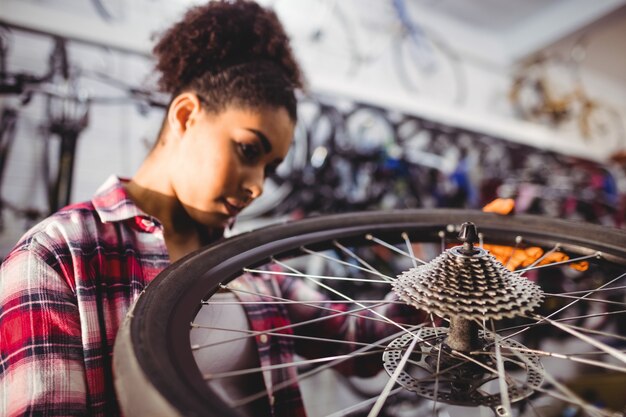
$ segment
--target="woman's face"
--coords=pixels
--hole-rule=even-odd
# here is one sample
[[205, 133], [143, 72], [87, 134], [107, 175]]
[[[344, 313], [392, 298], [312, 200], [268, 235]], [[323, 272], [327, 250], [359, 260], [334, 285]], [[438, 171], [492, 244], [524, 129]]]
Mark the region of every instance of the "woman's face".
[[258, 109], [245, 109], [231, 106], [217, 114], [200, 110], [195, 117], [190, 118], [185, 130], [177, 142], [175, 147], [170, 171], [171, 185], [174, 193], [191, 218], [198, 223], [213, 227], [223, 227], [245, 207], [262, 194], [265, 177], [272, 173], [285, 157], [289, 149], [294, 132], [294, 125], [285, 108], [266, 107]]

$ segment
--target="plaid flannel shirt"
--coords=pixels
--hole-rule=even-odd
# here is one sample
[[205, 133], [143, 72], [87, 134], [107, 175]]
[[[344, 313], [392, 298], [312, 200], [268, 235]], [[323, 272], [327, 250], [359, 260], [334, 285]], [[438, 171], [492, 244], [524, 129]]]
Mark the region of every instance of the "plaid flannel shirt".
[[[0, 415], [10, 417], [22, 415], [52, 416], [71, 415], [114, 416], [120, 414], [114, 391], [111, 360], [114, 342], [118, 329], [131, 305], [148, 283], [170, 263], [160, 223], [144, 213], [130, 200], [118, 178], [112, 177], [99, 189], [92, 201], [67, 207], [42, 222], [25, 234], [5, 260], [0, 269]], [[244, 276], [231, 285], [241, 301], [266, 300], [261, 294], [297, 300], [319, 300], [323, 296], [303, 283], [284, 276]], [[398, 330], [387, 324], [346, 315], [338, 315], [328, 320], [296, 328], [299, 334], [350, 340], [371, 341]], [[338, 353], [335, 345], [259, 334], [256, 338], [261, 366], [289, 363], [296, 351], [305, 357], [319, 357]], [[295, 367], [264, 371], [263, 376], [274, 417], [297, 417], [305, 415], [301, 394], [294, 380]], [[263, 331], [335, 313], [302, 305], [252, 304], [245, 307], [252, 331]], [[362, 374], [371, 373], [356, 360], [343, 364], [343, 369]], [[392, 305], [383, 312], [396, 321], [408, 314], [400, 307]], [[327, 304], [328, 308], [345, 312], [345, 304]], [[424, 318], [412, 310], [413, 322]]]
[[145, 287], [170, 261], [159, 222], [142, 213], [128, 197], [119, 179], [111, 177], [100, 189], [90, 202], [72, 205], [51, 216], [26, 233], [2, 264], [0, 275], [0, 416], [30, 415], [45, 416], [77, 415], [112, 416], [119, 414], [113, 385], [111, 358], [116, 333], [131, 304]]

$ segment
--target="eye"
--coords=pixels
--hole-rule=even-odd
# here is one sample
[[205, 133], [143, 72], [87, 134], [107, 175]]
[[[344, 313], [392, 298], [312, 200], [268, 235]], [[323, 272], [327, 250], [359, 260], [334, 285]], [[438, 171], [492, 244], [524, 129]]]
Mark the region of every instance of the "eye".
[[241, 155], [246, 161], [253, 162], [257, 160], [261, 156], [261, 152], [257, 144], [242, 143], [238, 143], [238, 148]]
[[279, 164], [272, 164], [265, 167], [265, 178], [275, 175]]

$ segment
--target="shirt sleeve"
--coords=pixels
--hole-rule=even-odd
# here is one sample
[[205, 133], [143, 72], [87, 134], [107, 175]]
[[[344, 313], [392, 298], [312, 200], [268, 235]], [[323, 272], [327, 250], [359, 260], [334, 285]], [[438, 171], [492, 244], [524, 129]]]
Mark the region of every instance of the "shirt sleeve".
[[[403, 329], [424, 322], [428, 317], [425, 312], [404, 304], [393, 302], [397, 299], [391, 291], [384, 299], [389, 302], [370, 308], [372, 304], [360, 306], [350, 303], [317, 303], [328, 299], [324, 295], [302, 280], [286, 276], [278, 276], [277, 280], [284, 298], [301, 302], [316, 301], [315, 306], [309, 306], [297, 303], [288, 305], [290, 320], [294, 323], [320, 319], [311, 324], [295, 327], [294, 332], [300, 335], [325, 338], [354, 343], [339, 343], [324, 341], [296, 340], [295, 344], [297, 353], [310, 358], [339, 355], [351, 352], [361, 347], [363, 343], [376, 343], [386, 337], [396, 333], [402, 334]], [[338, 367], [342, 372], [368, 376], [372, 375], [380, 370], [380, 355], [373, 361], [364, 356], [362, 360], [349, 360]], [[357, 310], [351, 314], [347, 314], [348, 310]]]
[[84, 358], [81, 340], [81, 328], [76, 298], [66, 279], [53, 267], [56, 261], [45, 262], [43, 257], [31, 250], [19, 249], [10, 255], [0, 267], [0, 415], [11, 417], [25, 415], [49, 416], [86, 415], [86, 382]]

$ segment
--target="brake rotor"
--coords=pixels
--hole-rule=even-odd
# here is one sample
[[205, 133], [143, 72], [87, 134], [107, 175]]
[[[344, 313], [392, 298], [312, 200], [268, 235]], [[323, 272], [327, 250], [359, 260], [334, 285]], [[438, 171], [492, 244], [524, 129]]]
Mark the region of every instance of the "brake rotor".
[[[419, 338], [408, 363], [400, 373], [397, 379], [398, 384], [421, 397], [439, 402], [463, 406], [484, 406], [495, 408], [501, 404], [501, 392], [491, 393], [487, 390], [490, 383], [498, 378], [497, 374], [486, 372], [484, 366], [496, 369], [496, 353], [494, 349], [480, 351], [476, 358], [484, 367], [472, 362], [452, 356], [445, 343], [449, 328], [423, 328], [419, 334]], [[543, 383], [543, 367], [537, 355], [528, 352], [522, 344], [511, 339], [503, 339], [499, 341], [504, 363], [507, 369], [506, 383], [509, 398], [512, 403], [519, 401], [531, 395]], [[402, 357], [415, 335], [408, 333], [391, 342], [382, 356], [385, 370], [392, 376], [396, 370]], [[479, 332], [479, 338], [484, 346], [493, 346], [494, 341], [483, 332]], [[514, 355], [506, 355], [507, 351], [515, 351]]]

